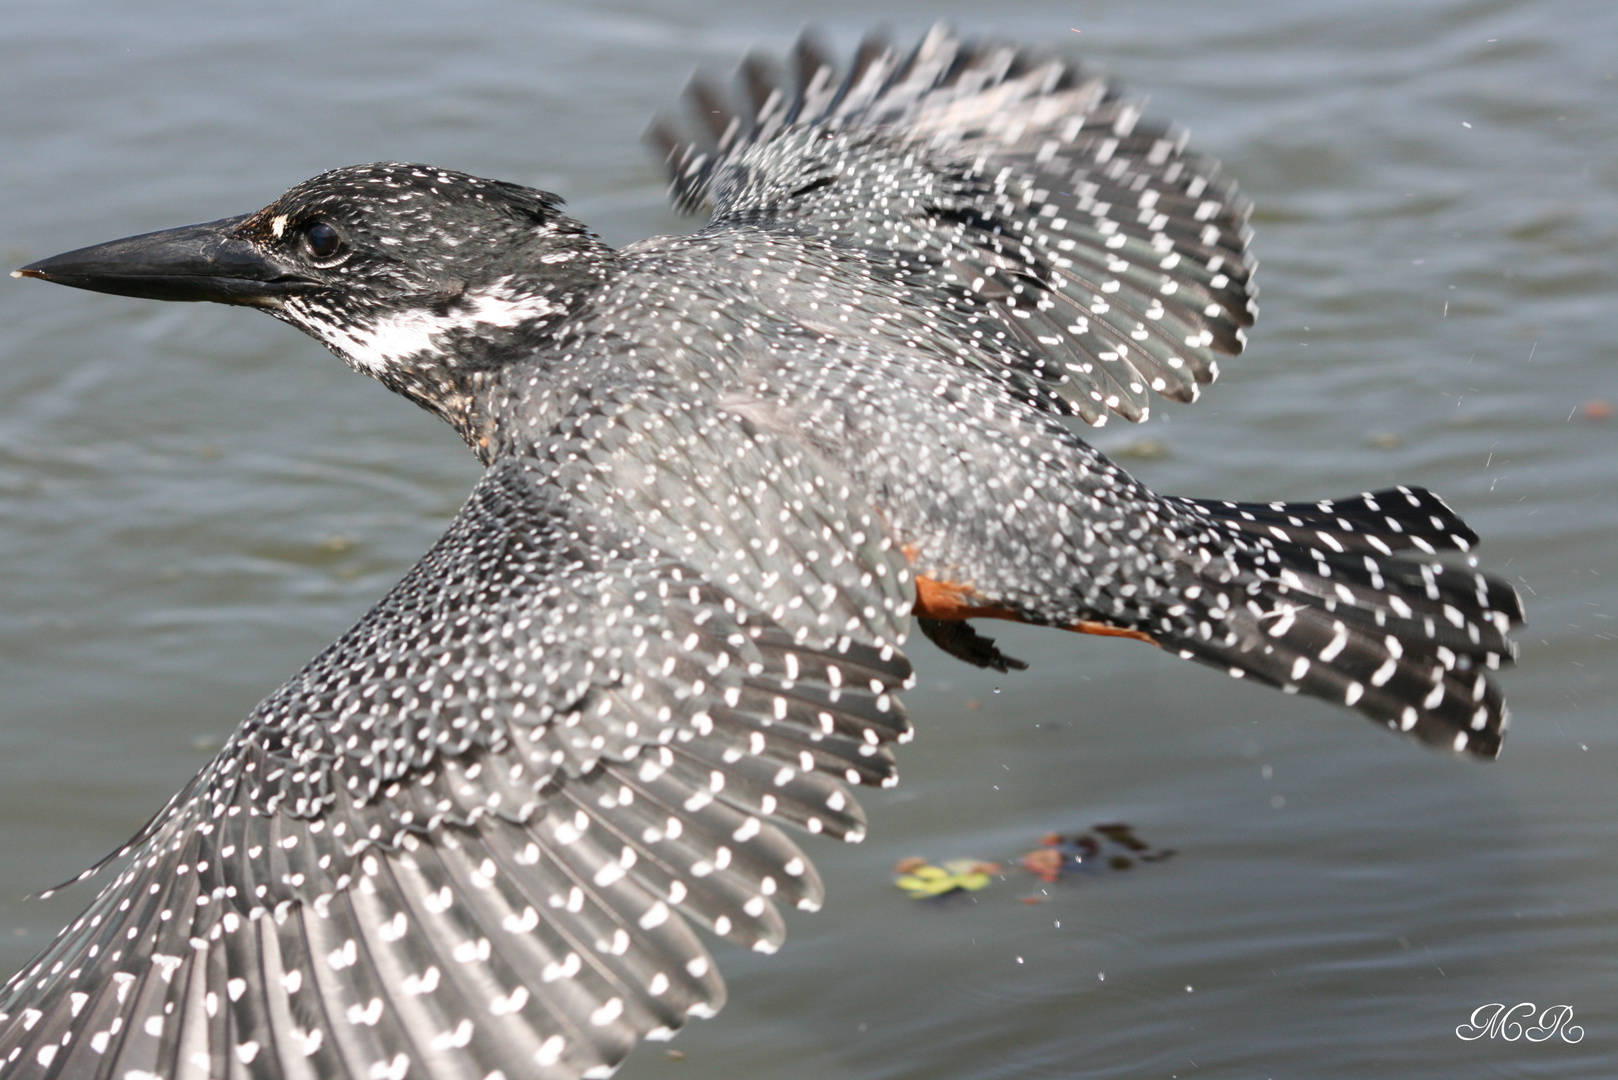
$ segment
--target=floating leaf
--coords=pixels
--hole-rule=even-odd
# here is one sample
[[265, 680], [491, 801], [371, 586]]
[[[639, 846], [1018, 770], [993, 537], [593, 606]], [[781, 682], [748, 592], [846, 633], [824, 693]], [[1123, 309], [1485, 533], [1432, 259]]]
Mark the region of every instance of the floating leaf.
[[1062, 852], [1051, 847], [1047, 847], [1023, 855], [1020, 861], [1024, 868], [1046, 882], [1055, 882], [1061, 874], [1066, 858]]
[[1052, 831], [1040, 837], [1041, 848], [1024, 854], [1019, 861], [1024, 868], [1047, 884], [1056, 882], [1061, 876], [1078, 871], [1098, 872], [1107, 869], [1118, 871], [1131, 869], [1139, 863], [1156, 862], [1171, 856], [1173, 851], [1157, 849], [1138, 838], [1127, 824], [1109, 823], [1095, 826], [1091, 831], [1066, 837]]
[[943, 895], [957, 891], [977, 891], [992, 883], [992, 874], [998, 873], [1001, 868], [998, 864], [969, 859], [950, 860], [941, 866], [928, 864], [921, 860], [912, 858], [901, 861], [899, 867], [909, 869], [896, 878], [895, 883], [913, 899], [923, 899]]

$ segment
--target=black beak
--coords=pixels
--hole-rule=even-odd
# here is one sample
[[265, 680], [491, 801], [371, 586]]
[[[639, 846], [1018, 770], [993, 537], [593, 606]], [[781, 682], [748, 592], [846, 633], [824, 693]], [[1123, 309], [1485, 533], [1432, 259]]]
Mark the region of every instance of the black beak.
[[13, 276], [38, 278], [78, 288], [133, 297], [183, 301], [204, 301], [274, 307], [281, 297], [314, 289], [317, 283], [276, 262], [233, 232], [247, 217], [243, 216], [134, 236], [46, 258], [15, 271]]

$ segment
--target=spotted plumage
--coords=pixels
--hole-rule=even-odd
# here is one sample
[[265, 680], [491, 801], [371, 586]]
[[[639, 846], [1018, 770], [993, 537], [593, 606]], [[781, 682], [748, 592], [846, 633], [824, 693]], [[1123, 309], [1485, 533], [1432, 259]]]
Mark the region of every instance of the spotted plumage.
[[660, 123], [680, 205], [712, 210], [700, 232], [610, 250], [543, 193], [428, 166], [389, 163], [339, 169], [300, 185], [257, 214], [106, 244], [33, 264], [22, 273], [107, 292], [260, 306], [457, 427], [488, 469], [448, 532], [377, 608], [252, 713], [219, 755], [103, 868], [108, 880], [87, 911], [0, 993], [0, 1071], [10, 1077], [591, 1077], [608, 1075], [639, 1038], [661, 1038], [721, 1006], [724, 989], [694, 926], [767, 952], [783, 940], [780, 906], [818, 907], [821, 883], [784, 826], [858, 840], [865, 820], [849, 788], [895, 781], [892, 747], [910, 734], [897, 694], [912, 676], [901, 648], [912, 617], [951, 652], [976, 664], [1018, 666], [963, 621], [981, 615], [1143, 639], [1232, 673], [1338, 702], [1430, 743], [1492, 757], [1506, 714], [1487, 671], [1508, 660], [1520, 606], [1508, 586], [1441, 556], [1477, 539], [1435, 496], [1413, 487], [1312, 504], [1239, 504], [1156, 496], [1080, 439], [1064, 419], [1144, 418], [1151, 393], [1190, 401], [1255, 315], [1244, 201], [1176, 132], [1150, 124], [1106, 82], [1005, 45], [970, 45], [937, 30], [908, 56], [868, 43], [845, 76], [805, 46], [790, 80], [750, 61], [736, 102], [704, 83], [693, 89], [698, 135]]

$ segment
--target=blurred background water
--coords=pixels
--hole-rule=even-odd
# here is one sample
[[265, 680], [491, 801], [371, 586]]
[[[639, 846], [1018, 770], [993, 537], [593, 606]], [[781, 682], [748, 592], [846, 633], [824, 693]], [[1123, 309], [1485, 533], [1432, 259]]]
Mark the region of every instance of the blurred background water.
[[[733, 999], [719, 1018], [637, 1053], [622, 1076], [653, 1078], [1315, 1077], [1589, 1077], [1618, 1075], [1618, 842], [1613, 615], [1618, 614], [1617, 416], [1618, 4], [1550, 0], [934, 2], [532, 2], [131, 5], [8, 1], [0, 9], [0, 263], [7, 267], [93, 241], [251, 210], [320, 169], [379, 158], [424, 161], [555, 190], [613, 243], [692, 226], [665, 209], [660, 168], [636, 138], [697, 65], [729, 69], [751, 46], [785, 49], [807, 21], [845, 51], [876, 21], [907, 43], [934, 21], [1075, 51], [1192, 128], [1195, 147], [1222, 158], [1254, 200], [1263, 312], [1249, 349], [1195, 407], [1159, 408], [1144, 428], [1108, 428], [1095, 439], [1160, 491], [1208, 497], [1315, 499], [1406, 481], [1439, 490], [1485, 537], [1482, 562], [1523, 591], [1530, 617], [1520, 666], [1503, 677], [1517, 720], [1497, 765], [1448, 759], [1325, 705], [1245, 686], [1134, 643], [1001, 629], [995, 636], [1034, 667], [1006, 677], [972, 671], [917, 641], [916, 740], [902, 756], [903, 785], [866, 797], [872, 837], [859, 848], [809, 842], [832, 897], [773, 958], [720, 949]], [[89, 897], [84, 887], [45, 903], [24, 895], [70, 876], [131, 834], [199, 765], [245, 712], [364, 611], [438, 535], [479, 472], [453, 434], [270, 319], [207, 305], [166, 306], [3, 279], [0, 309], [0, 975], [20, 967]], [[1164, 863], [1045, 886], [1018, 870], [968, 899], [918, 905], [892, 888], [890, 867], [903, 856], [1013, 860], [1045, 834], [1117, 819], [1177, 855]], [[1454, 1032], [1480, 1004], [1570, 1005], [1583, 1042], [1461, 1041]]]

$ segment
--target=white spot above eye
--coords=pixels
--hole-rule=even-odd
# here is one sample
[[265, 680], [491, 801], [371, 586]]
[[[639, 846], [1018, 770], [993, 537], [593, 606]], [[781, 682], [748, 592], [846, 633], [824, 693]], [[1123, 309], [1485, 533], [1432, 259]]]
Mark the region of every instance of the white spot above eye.
[[274, 237], [279, 238], [283, 236], [288, 220], [288, 215], [284, 214], [274, 215], [270, 223], [271, 232]]

